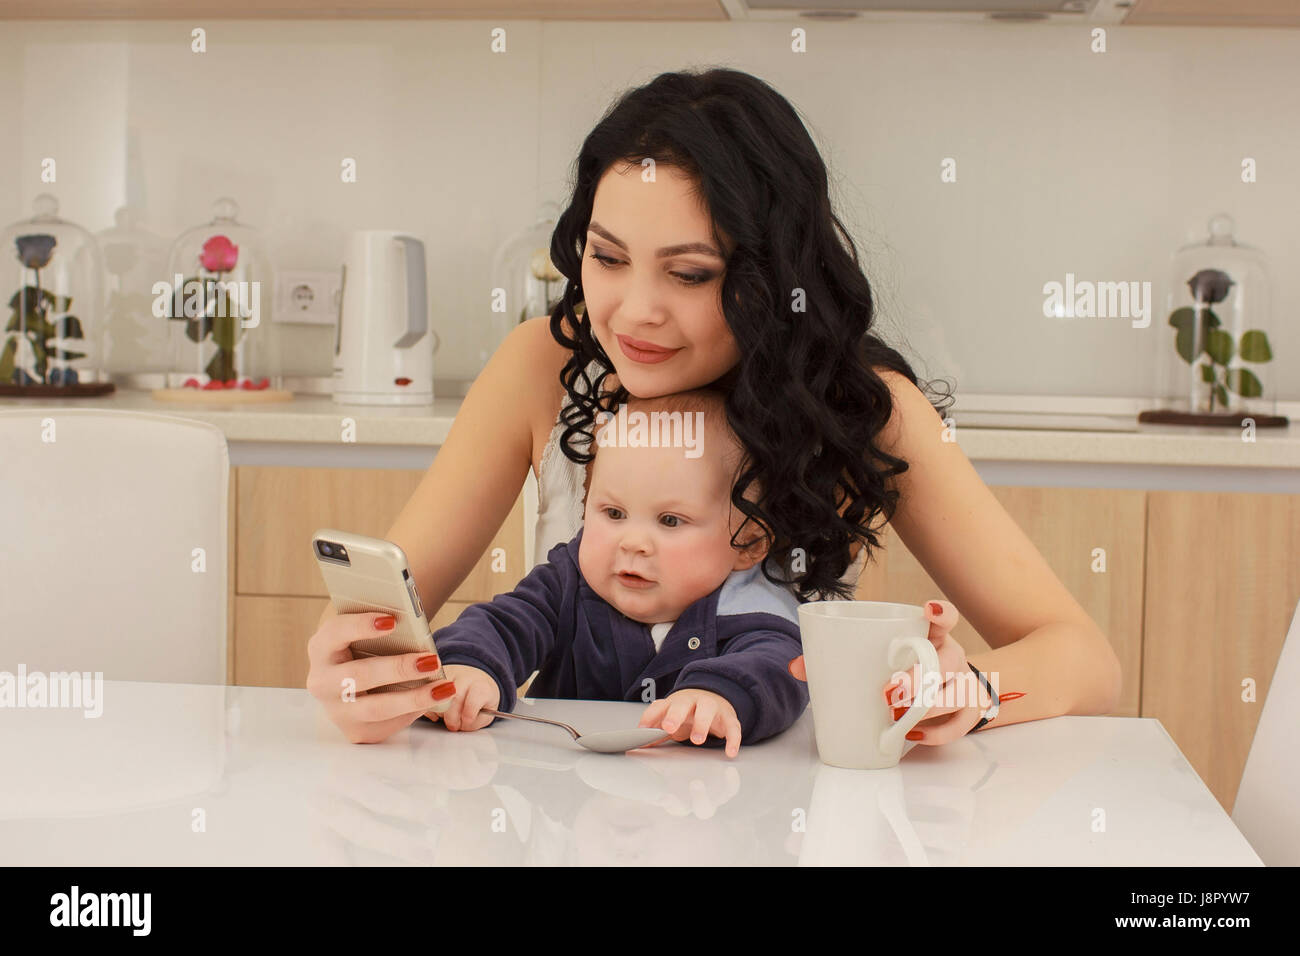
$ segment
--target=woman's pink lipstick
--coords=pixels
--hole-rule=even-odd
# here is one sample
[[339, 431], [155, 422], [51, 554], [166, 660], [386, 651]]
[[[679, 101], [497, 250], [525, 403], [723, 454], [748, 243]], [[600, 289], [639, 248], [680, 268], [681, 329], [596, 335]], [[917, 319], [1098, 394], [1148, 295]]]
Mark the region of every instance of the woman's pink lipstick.
[[627, 357], [639, 363], [648, 364], [654, 364], [662, 362], [670, 358], [681, 349], [663, 349], [654, 346], [650, 343], [641, 342], [619, 334], [617, 338], [622, 350]]

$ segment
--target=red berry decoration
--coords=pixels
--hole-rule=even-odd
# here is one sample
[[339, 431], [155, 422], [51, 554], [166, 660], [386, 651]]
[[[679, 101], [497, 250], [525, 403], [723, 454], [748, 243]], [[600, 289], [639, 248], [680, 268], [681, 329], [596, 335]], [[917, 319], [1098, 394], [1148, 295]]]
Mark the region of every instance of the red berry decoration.
[[232, 389], [237, 387], [237, 380], [235, 379], [225, 380], [224, 388], [228, 389]]
[[259, 382], [255, 387], [259, 390], [267, 388], [269, 385], [269, 379], [264, 377]]
[[223, 388], [222, 382], [215, 380], [211, 380], [202, 386], [202, 390], [218, 390]]
[[256, 387], [251, 379], [246, 379], [241, 382], [239, 387], [244, 390], [250, 390]]
[[196, 378], [190, 377], [183, 383], [183, 387], [188, 388], [198, 388], [199, 384]]

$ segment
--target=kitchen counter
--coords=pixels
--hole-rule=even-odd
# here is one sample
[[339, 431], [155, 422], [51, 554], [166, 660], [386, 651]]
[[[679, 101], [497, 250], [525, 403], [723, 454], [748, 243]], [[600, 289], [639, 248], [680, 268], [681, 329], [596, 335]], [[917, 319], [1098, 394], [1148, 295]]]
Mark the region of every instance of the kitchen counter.
[[[1300, 420], [1283, 429], [1257, 429], [1255, 442], [1243, 441], [1239, 430], [1136, 424], [1132, 415], [1042, 415], [1043, 427], [1030, 427], [1036, 420], [1033, 414], [1002, 416], [958, 409], [951, 412], [960, 446], [988, 484], [1300, 493]], [[0, 398], [0, 408], [101, 408], [179, 416], [209, 422], [222, 430], [230, 445], [232, 465], [296, 465], [306, 467], [426, 468], [448, 433], [462, 398], [437, 398], [431, 407], [339, 406], [328, 395], [298, 394], [293, 401], [249, 406], [200, 406], [155, 401], [147, 391], [121, 389], [104, 398], [51, 400]], [[1020, 427], [984, 427], [982, 421], [1003, 423], [1012, 418]], [[353, 430], [349, 441], [343, 437], [347, 425]]]

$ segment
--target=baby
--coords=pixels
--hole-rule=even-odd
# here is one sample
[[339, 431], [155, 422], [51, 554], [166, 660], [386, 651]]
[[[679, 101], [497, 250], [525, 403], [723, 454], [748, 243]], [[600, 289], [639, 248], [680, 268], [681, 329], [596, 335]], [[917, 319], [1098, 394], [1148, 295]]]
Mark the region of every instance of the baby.
[[731, 537], [745, 519], [729, 498], [745, 454], [727, 425], [722, 393], [706, 388], [653, 399], [634, 399], [596, 429], [595, 456], [586, 473], [583, 528], [569, 542], [557, 545], [512, 591], [466, 609], [456, 622], [434, 632], [438, 653], [458, 691], [445, 719], [450, 729], [478, 729], [496, 719], [480, 713], [483, 706], [511, 713], [516, 703], [516, 687], [538, 669], [529, 693], [537, 697], [651, 702], [639, 722], [698, 744], [725, 742], [728, 755], [735, 757], [742, 739], [752, 743], [787, 729], [808, 705], [807, 685], [791, 676], [786, 665], [802, 653], [795, 596], [761, 581], [766, 542], [755, 532], [733, 547]]

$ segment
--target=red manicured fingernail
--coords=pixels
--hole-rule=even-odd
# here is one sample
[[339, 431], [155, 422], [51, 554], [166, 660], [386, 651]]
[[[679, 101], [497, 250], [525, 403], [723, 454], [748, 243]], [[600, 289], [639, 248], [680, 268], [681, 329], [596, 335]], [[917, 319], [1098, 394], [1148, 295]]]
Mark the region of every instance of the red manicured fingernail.
[[929, 602], [929, 607], [935, 615], [941, 615], [943, 612], [943, 607], [941, 603], [931, 601], [933, 602]]
[[893, 707], [893, 719], [896, 721], [906, 714], [908, 707]]
[[391, 615], [383, 615], [375, 619], [374, 623], [375, 629], [383, 631], [392, 630], [395, 626], [395, 617]]
[[442, 683], [433, 687], [431, 691], [431, 695], [434, 700], [444, 700], [455, 695], [456, 691], [453, 683]]
[[418, 658], [416, 662], [416, 668], [420, 671], [425, 672], [437, 670], [440, 665], [438, 656], [435, 653]]
[[905, 739], [914, 741], [923, 739], [925, 734], [921, 731], [914, 730], [909, 732], [905, 735]]
[[885, 691], [885, 695], [886, 703], [891, 705], [895, 703], [895, 697], [901, 690], [901, 683], [896, 682], [888, 686]]

